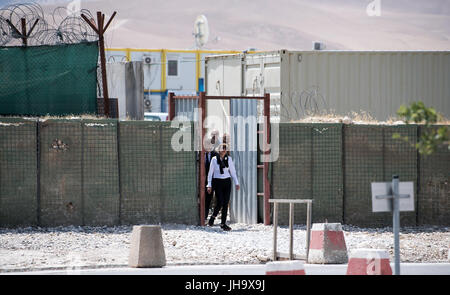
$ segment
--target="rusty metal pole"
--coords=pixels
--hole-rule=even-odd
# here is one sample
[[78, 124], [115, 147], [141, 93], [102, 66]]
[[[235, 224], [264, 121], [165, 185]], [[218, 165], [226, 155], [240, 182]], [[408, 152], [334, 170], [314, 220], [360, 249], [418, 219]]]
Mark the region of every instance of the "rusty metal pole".
[[268, 177], [269, 170], [268, 155], [271, 153], [268, 151], [268, 147], [270, 140], [270, 94], [265, 94], [264, 99], [264, 150], [263, 154], [265, 155], [265, 162], [263, 163], [263, 167], [264, 201], [264, 224], [269, 226], [270, 222], [270, 206], [269, 202], [270, 196], [270, 185]]
[[21, 26], [22, 32], [21, 34], [23, 46], [27, 47], [27, 37], [26, 24], [26, 20], [25, 18], [21, 18]]
[[169, 92], [168, 96], [169, 114], [169, 120], [172, 121], [174, 119], [175, 115], [175, 107], [174, 94], [173, 92]]
[[109, 26], [116, 13], [115, 11], [105, 26], [104, 25], [104, 21], [105, 15], [98, 11], [97, 14], [97, 27], [95, 26], [94, 21], [89, 19], [83, 14], [80, 15], [92, 29], [98, 34], [99, 38], [99, 45], [101, 70], [104, 102], [104, 112], [107, 117], [109, 117], [109, 98], [107, 82], [106, 65], [105, 49], [104, 40], [104, 34], [106, 30]]
[[205, 134], [205, 130], [203, 125], [205, 121], [206, 117], [206, 97], [205, 92], [200, 92], [199, 99], [200, 116], [199, 121], [200, 127], [201, 141], [200, 164], [200, 182], [199, 180], [200, 188], [200, 223], [203, 227], [205, 224], [205, 189], [206, 185], [205, 182], [206, 178], [205, 163], [205, 151], [203, 141]]
[[102, 81], [103, 90], [104, 106], [104, 112], [106, 117], [109, 117], [109, 99], [107, 82], [106, 63], [105, 53], [104, 38], [104, 30], [103, 26], [104, 16], [101, 12], [97, 11], [97, 25], [99, 36], [100, 58], [101, 67]]

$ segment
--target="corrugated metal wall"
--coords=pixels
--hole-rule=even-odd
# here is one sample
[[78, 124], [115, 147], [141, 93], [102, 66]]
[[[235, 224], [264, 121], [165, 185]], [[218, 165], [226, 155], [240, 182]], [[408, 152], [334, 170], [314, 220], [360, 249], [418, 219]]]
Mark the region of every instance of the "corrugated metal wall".
[[232, 222], [252, 224], [257, 223], [258, 204], [257, 201], [257, 120], [257, 101], [248, 99], [232, 99], [230, 105], [230, 111], [232, 118], [231, 134], [232, 150], [231, 155], [235, 164], [236, 170], [240, 184], [241, 189], [237, 192], [233, 186], [230, 204], [230, 218]]
[[124, 119], [129, 118], [133, 120], [144, 120], [144, 103], [143, 99], [144, 95], [144, 81], [143, 64], [139, 61], [134, 61], [132, 62], [120, 62], [108, 63], [106, 64], [108, 81], [108, 89], [109, 97], [116, 98], [118, 99], [119, 118]]
[[190, 121], [198, 121], [198, 114], [197, 110], [198, 106], [198, 99], [194, 98], [192, 99], [175, 99], [175, 116], [181, 116], [185, 117]]

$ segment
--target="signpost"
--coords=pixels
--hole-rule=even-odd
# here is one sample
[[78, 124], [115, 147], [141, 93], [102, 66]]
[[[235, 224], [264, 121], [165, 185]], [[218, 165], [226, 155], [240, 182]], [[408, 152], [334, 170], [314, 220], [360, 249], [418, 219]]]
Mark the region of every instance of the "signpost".
[[414, 211], [414, 186], [413, 182], [399, 182], [399, 176], [394, 175], [391, 182], [373, 183], [371, 184], [372, 192], [372, 212], [393, 212], [393, 225], [394, 241], [395, 263], [395, 268], [394, 275], [400, 275], [400, 249], [399, 242], [400, 220], [400, 211]]

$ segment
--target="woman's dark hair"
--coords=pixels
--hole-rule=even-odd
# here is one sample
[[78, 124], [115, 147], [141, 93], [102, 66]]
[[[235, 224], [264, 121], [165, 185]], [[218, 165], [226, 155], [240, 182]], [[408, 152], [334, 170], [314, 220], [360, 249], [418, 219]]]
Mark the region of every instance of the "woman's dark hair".
[[226, 151], [230, 150], [228, 148], [228, 144], [223, 143], [221, 144], [217, 147], [217, 151], [219, 152], [222, 151]]
[[230, 154], [229, 145], [225, 143], [220, 144], [217, 148], [217, 153], [221, 154], [220, 153], [220, 151], [226, 151], [226, 155], [229, 156]]

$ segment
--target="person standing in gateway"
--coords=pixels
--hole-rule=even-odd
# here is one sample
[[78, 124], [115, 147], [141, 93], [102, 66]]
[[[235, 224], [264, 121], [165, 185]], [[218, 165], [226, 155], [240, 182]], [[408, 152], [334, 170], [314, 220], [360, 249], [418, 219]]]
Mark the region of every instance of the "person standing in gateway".
[[[215, 150], [220, 144], [219, 133], [216, 129], [211, 132], [211, 137], [207, 141], [205, 156], [205, 165], [206, 177], [205, 181], [207, 184], [207, 176], [209, 172], [210, 165], [212, 158], [218, 154]], [[213, 197], [213, 192], [212, 190], [210, 194], [207, 189], [205, 196], [205, 219], [207, 219], [209, 214], [210, 207]]]
[[226, 222], [231, 191], [231, 179], [232, 177], [237, 191], [240, 188], [234, 164], [231, 156], [227, 155], [228, 147], [226, 144], [220, 144], [218, 148], [218, 155], [214, 156], [211, 161], [208, 175], [207, 192], [210, 193], [214, 190], [217, 198], [217, 202], [212, 215], [208, 223], [209, 226], [213, 226], [215, 219], [221, 209], [221, 223], [220, 225], [223, 230], [228, 231], [232, 229], [226, 224]]

